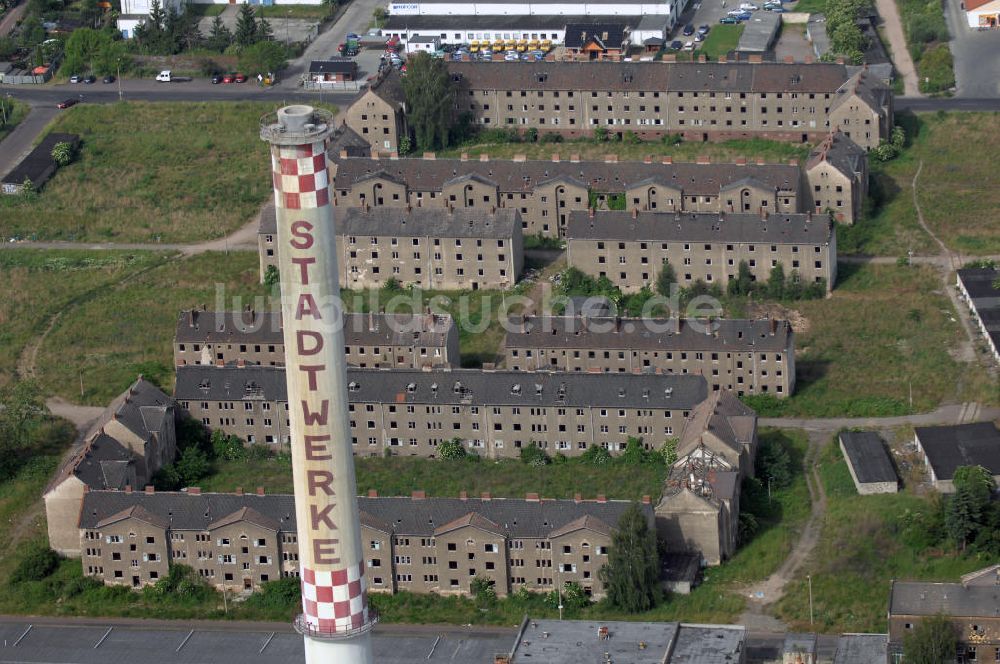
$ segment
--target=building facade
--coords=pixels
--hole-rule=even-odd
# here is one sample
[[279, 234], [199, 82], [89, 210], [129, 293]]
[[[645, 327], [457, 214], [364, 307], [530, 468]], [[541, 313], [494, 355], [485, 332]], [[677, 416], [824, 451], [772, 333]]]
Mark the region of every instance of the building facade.
[[175, 405], [172, 399], [140, 376], [126, 391], [111, 402], [86, 435], [83, 444], [59, 470], [43, 493], [50, 547], [63, 555], [79, 555], [76, 527], [83, 495], [89, 490], [102, 489], [120, 490], [145, 484], [163, 466], [172, 462], [176, 453]]
[[569, 265], [595, 277], [606, 277], [624, 292], [636, 292], [646, 286], [652, 288], [665, 260], [674, 268], [679, 286], [684, 287], [699, 281], [724, 288], [729, 280], [736, 277], [740, 263], [746, 261], [754, 280], [767, 281], [772, 268], [780, 263], [786, 275], [796, 274], [802, 283], [823, 283], [828, 292], [836, 281], [836, 226], [828, 215], [796, 214], [763, 215], [735, 214], [650, 213], [634, 211], [580, 212], [571, 213], [567, 233], [567, 260]]
[[[370, 314], [350, 313], [344, 315], [345, 352], [348, 365], [364, 368], [411, 368], [460, 367], [458, 331], [453, 319], [447, 314]], [[229, 364], [239, 362], [269, 366], [283, 366], [285, 361], [284, 338], [280, 312], [222, 312], [199, 310], [187, 310], [180, 313], [175, 330], [174, 345], [174, 366]]]
[[704, 564], [717, 565], [734, 554], [739, 544], [739, 522], [741, 479], [753, 476], [758, 443], [756, 413], [741, 403], [731, 392], [712, 392], [707, 400], [695, 408], [677, 442], [678, 457], [665, 483], [664, 490], [655, 510], [658, 535], [666, 550], [699, 554]]
[[[551, 454], [578, 456], [595, 444], [612, 451], [623, 450], [630, 437], [642, 438], [648, 448], [659, 448], [667, 438], [681, 435], [689, 413], [709, 395], [704, 377], [692, 375], [560, 373], [464, 370], [436, 371], [348, 369], [352, 442], [356, 455], [371, 456], [398, 455], [436, 457], [439, 444], [458, 437], [468, 450], [486, 458], [517, 458], [524, 446], [537, 445]], [[238, 436], [249, 443], [288, 444], [288, 421], [283, 369], [274, 367], [216, 367], [178, 366], [175, 397], [182, 409], [207, 426]]]
[[504, 367], [512, 370], [627, 373], [660, 371], [667, 374], [692, 374], [704, 376], [711, 390], [730, 390], [740, 395], [768, 393], [780, 397], [792, 395], [795, 383], [794, 334], [788, 321], [722, 319], [707, 321], [683, 319], [634, 319], [565, 316], [561, 317], [529, 317], [510, 321], [504, 344]]
[[888, 650], [890, 664], [900, 664], [906, 661], [903, 657], [903, 644], [907, 634], [911, 633], [923, 619], [943, 614], [953, 626], [957, 639], [957, 647], [954, 661], [959, 664], [1000, 661], [1000, 618], [997, 614], [997, 594], [1000, 587], [999, 565], [993, 565], [962, 577], [961, 583], [939, 583], [894, 581], [891, 588], [888, 617]]
[[523, 248], [520, 216], [515, 210], [491, 208], [447, 208], [339, 208], [337, 238], [338, 268], [342, 287], [353, 289], [379, 288], [391, 279], [406, 285], [412, 284], [425, 289], [450, 290], [507, 289], [516, 283], [523, 265]]
[[398, 152], [401, 139], [408, 137], [405, 96], [399, 75], [391, 66], [371, 82], [366, 89], [343, 113], [343, 123], [366, 141], [374, 152]]
[[[338, 265], [341, 287], [347, 289], [379, 288], [392, 278], [402, 284], [413, 284], [425, 289], [470, 290], [503, 288], [515, 285], [523, 266], [523, 246], [522, 223], [515, 209], [456, 207], [442, 203], [441, 207], [427, 208], [420, 206], [381, 207], [368, 205], [337, 208]], [[262, 212], [258, 235], [258, 245], [262, 281], [271, 266], [277, 266], [277, 237], [273, 207]]]
[[[365, 558], [364, 565], [369, 589], [380, 593], [408, 592], [471, 595], [471, 582], [478, 577], [490, 579], [499, 597], [524, 588], [531, 591], [549, 591], [573, 581], [595, 598], [603, 597], [604, 589], [597, 572], [606, 561], [618, 520], [631, 503], [626, 501], [588, 500], [547, 500], [530, 493], [524, 500], [484, 497], [431, 498], [418, 491], [411, 497], [379, 497], [373, 493], [359, 498]], [[253, 494], [211, 494], [192, 487], [183, 492], [155, 492], [151, 487], [143, 491], [93, 491], [84, 495], [77, 533], [84, 573], [109, 585], [146, 586], [166, 576], [172, 564], [185, 564], [218, 589], [241, 593], [254, 591], [269, 580], [298, 576], [298, 548], [292, 495], [266, 495], [262, 489]], [[652, 526], [653, 512], [648, 496], [639, 506]]]
[[[430, 153], [422, 159], [355, 159], [343, 154], [337, 161], [333, 184], [334, 203], [349, 207], [404, 207], [505, 208], [519, 211], [524, 235], [564, 236], [570, 212], [605, 208], [614, 200], [641, 211], [735, 213], [793, 213], [811, 210], [804, 188], [812, 185], [812, 175], [793, 164], [768, 164], [740, 159], [733, 163], [712, 163], [706, 158], [694, 163], [674, 163], [670, 157], [642, 162], [581, 161], [575, 155], [567, 159], [554, 154], [549, 161], [523, 159], [491, 161], [487, 155], [477, 159], [438, 159]], [[817, 185], [827, 179], [817, 174]]]
[[830, 134], [810, 153], [805, 165], [807, 184], [807, 205], [805, 209], [817, 214], [828, 213], [839, 223], [853, 224], [860, 219], [868, 191], [869, 170], [867, 153], [842, 133], [838, 131]]
[[852, 75], [842, 63], [659, 63], [548, 62], [510, 68], [506, 63], [447, 63], [457, 91], [458, 113], [470, 113], [475, 123], [486, 128], [536, 129], [545, 133], [558, 133], [571, 137], [588, 136], [598, 129], [621, 135], [630, 130], [642, 138], [657, 138], [666, 133], [679, 133], [687, 139], [703, 141], [759, 137], [798, 142], [817, 142], [838, 127], [845, 135], [867, 151], [889, 137], [893, 124], [892, 90], [862, 69]]

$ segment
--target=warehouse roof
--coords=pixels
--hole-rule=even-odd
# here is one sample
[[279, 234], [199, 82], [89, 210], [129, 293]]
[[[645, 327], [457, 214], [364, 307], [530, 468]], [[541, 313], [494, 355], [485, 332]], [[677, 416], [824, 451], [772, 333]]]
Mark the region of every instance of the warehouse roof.
[[747, 92], [834, 93], [849, 79], [845, 65], [822, 63], [683, 63], [555, 62], [533, 63], [511, 67], [510, 63], [454, 62], [446, 63], [453, 78], [466, 88], [497, 90], [559, 90], [677, 92]]
[[[175, 329], [175, 343], [283, 344], [284, 338], [280, 312], [223, 312], [190, 310], [180, 312]], [[450, 315], [427, 314], [346, 313], [343, 328], [346, 344], [376, 345], [380, 344], [408, 346], [445, 346], [454, 322]]]
[[858, 482], [862, 484], [871, 483], [898, 482], [898, 476], [881, 439], [877, 433], [870, 431], [853, 432], [848, 430], [840, 433], [840, 440], [846, 452], [847, 459], [853, 469]]
[[[600, 662], [626, 662], [630, 664], [662, 664], [666, 659], [678, 631], [678, 624], [674, 622], [631, 622], [539, 619], [528, 621], [514, 651], [513, 662], [543, 662], [547, 664], [590, 664]], [[606, 638], [601, 638], [602, 630], [606, 632]]]
[[770, 49], [778, 32], [781, 21], [779, 15], [772, 12], [755, 12], [750, 20], [744, 22], [744, 28], [738, 39], [737, 51], [747, 53], [762, 53]]
[[783, 244], [808, 244], [823, 245], [831, 242], [834, 232], [833, 224], [828, 215], [794, 214], [775, 214], [764, 218], [755, 214], [672, 213], [638, 212], [635, 217], [629, 211], [600, 211], [591, 216], [587, 211], [574, 211], [569, 214], [566, 234], [567, 240], [620, 240], [665, 242], [672, 241]]
[[414, 237], [498, 239], [508, 239], [520, 234], [521, 226], [520, 213], [514, 208], [501, 208], [490, 211], [483, 209], [460, 207], [446, 210], [442, 207], [417, 207], [408, 209], [400, 207], [377, 206], [372, 208], [344, 207], [339, 209], [336, 230], [338, 236], [350, 235], [404, 237]]
[[694, 625], [682, 624], [677, 633], [676, 642], [669, 660], [670, 664], [725, 664], [745, 660], [743, 653], [746, 646], [746, 628], [741, 626], [719, 625]]
[[485, 182], [493, 184], [503, 193], [531, 192], [538, 185], [560, 179], [567, 179], [603, 193], [620, 193], [644, 183], [675, 188], [689, 195], [716, 195], [724, 188], [747, 178], [779, 191], [798, 191], [800, 184], [800, 168], [790, 164], [678, 163], [667, 164], [659, 163], [627, 162], [527, 160], [467, 161], [459, 159], [339, 159], [333, 187], [347, 191], [357, 182], [370, 178], [384, 177], [406, 185], [410, 189], [418, 191], [438, 191], [457, 178], [474, 176]]
[[590, 15], [534, 14], [513, 14], [504, 15], [390, 15], [382, 29], [383, 36], [396, 33], [446, 29], [477, 32], [501, 30], [562, 30], [570, 23], [583, 24], [593, 23], [603, 18], [607, 18], [631, 26], [639, 25], [642, 16], [621, 16], [617, 15], [605, 17]]
[[[586, 516], [601, 533], [616, 527], [620, 517], [633, 503], [629, 501], [532, 500], [504, 498], [447, 498], [375, 497], [363, 496], [356, 499], [364, 520], [377, 528], [388, 528], [391, 533], [432, 536], [438, 532], [468, 525], [482, 527], [514, 537], [542, 538]], [[92, 529], [107, 518], [131, 509], [139, 508], [168, 522], [172, 528], [187, 530], [204, 530], [234, 522], [238, 518], [247, 518], [284, 532], [297, 530], [293, 495], [223, 494], [219, 493], [92, 491], [85, 494], [80, 517], [80, 528]], [[653, 512], [650, 504], [641, 504], [640, 509], [652, 524]]]
[[963, 466], [983, 466], [993, 475], [1000, 475], [1000, 432], [990, 421], [968, 424], [925, 427], [915, 427], [915, 434], [938, 480], [951, 480], [956, 469]]
[[889, 615], [931, 616], [942, 612], [945, 616], [963, 617], [997, 617], [1000, 613], [1000, 586], [972, 586], [966, 587], [957, 583], [904, 582], [894, 581], [891, 588]]
[[753, 351], [786, 351], [793, 330], [787, 321], [726, 319], [701, 320], [681, 319], [619, 319], [608, 317], [553, 316], [512, 319], [506, 332], [505, 348], [580, 348], [623, 349], [639, 351], [658, 350], [682, 351], [691, 350], [723, 349], [730, 352]]
[[[685, 375], [539, 372], [487, 371], [468, 369], [426, 371], [402, 369], [347, 369], [349, 401], [359, 403], [393, 402], [397, 403], [476, 404], [523, 406], [600, 406], [630, 408], [668, 408], [672, 410], [690, 410], [707, 397], [707, 385], [703, 376]], [[245, 366], [247, 367], [190, 365], [178, 367], [175, 392], [177, 400], [214, 400], [237, 401], [247, 397], [263, 398], [279, 402], [287, 401], [284, 367]]]

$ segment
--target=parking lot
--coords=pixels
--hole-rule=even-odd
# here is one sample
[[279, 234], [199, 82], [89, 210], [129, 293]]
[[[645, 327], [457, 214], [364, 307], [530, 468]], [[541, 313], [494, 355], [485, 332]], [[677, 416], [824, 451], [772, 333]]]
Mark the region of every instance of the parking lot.
[[[696, 28], [702, 25], [707, 25], [711, 28], [718, 26], [721, 18], [727, 16], [729, 12], [739, 8], [741, 0], [704, 0], [700, 2], [692, 3], [681, 16], [670, 37], [668, 43], [675, 40], [684, 43], [694, 38], [682, 35], [685, 25], [691, 24]], [[757, 7], [762, 7], [765, 0], [752, 1]], [[764, 12], [762, 8], [753, 14]]]

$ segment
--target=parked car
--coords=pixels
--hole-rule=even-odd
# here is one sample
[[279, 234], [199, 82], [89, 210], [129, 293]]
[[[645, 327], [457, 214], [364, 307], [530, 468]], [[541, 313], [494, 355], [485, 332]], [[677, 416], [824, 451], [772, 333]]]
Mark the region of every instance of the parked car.
[[694, 25], [689, 23], [683, 29], [683, 36], [690, 36], [695, 33], [695, 29]]
[[235, 74], [229, 73], [223, 75], [221, 83], [225, 84], [230, 84], [235, 82]]
[[692, 41], [688, 41], [684, 44], [683, 49], [685, 51], [693, 51], [694, 49], [694, 42]]
[[234, 79], [236, 83], [242, 83], [246, 82], [247, 78], [247, 76], [241, 73], [237, 73], [234, 75]]
[[734, 15], [728, 15], [723, 17], [719, 19], [720, 24], [738, 24], [742, 21]]
[[739, 9], [747, 11], [755, 11], [759, 10], [759, 6], [752, 3], [744, 2], [739, 5]]
[[85, 84], [91, 84], [95, 83], [97, 79], [94, 75], [87, 75], [81, 80]]
[[505, 53], [504, 57], [505, 61], [520, 61], [520, 54], [516, 51], [509, 51]]
[[356, 41], [360, 39], [359, 35], [356, 34], [352, 32], [348, 32], [346, 36], [346, 39], [350, 40], [354, 40]]
[[223, 82], [224, 75], [220, 74], [217, 73], [212, 75], [210, 80], [212, 84], [219, 84]]
[[699, 34], [706, 35], [710, 32], [710, 26], [706, 24], [698, 27], [697, 31]]
[[683, 43], [679, 40], [675, 40], [670, 43], [668, 49], [675, 51], [680, 51], [683, 47]]
[[82, 75], [74, 74], [69, 78], [69, 82], [74, 84], [79, 83], [80, 83], [82, 79]]
[[701, 33], [696, 33], [694, 36], [694, 41], [698, 43], [703, 42], [706, 38], [705, 34]]
[[71, 107], [79, 103], [79, 100], [75, 98], [70, 98], [56, 104], [58, 109], [66, 109]]
[[752, 14], [749, 12], [743, 12], [734, 16], [740, 21], [747, 21], [752, 18]]
[[108, 75], [103, 78], [102, 82], [105, 84], [110, 84], [115, 82], [117, 78], [113, 75]]

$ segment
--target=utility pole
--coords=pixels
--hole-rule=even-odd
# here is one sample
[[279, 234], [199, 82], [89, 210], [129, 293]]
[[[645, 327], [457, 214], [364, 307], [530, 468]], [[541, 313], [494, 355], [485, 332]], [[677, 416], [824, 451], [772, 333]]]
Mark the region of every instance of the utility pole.
[[814, 623], [813, 596], [811, 580], [811, 575], [807, 575], [809, 599], [810, 627], [812, 627]]
[[116, 81], [117, 79], [119, 97], [119, 101], [123, 101], [123, 95], [121, 79], [120, 68], [121, 62], [121, 58], [118, 58], [117, 63], [117, 76]]

